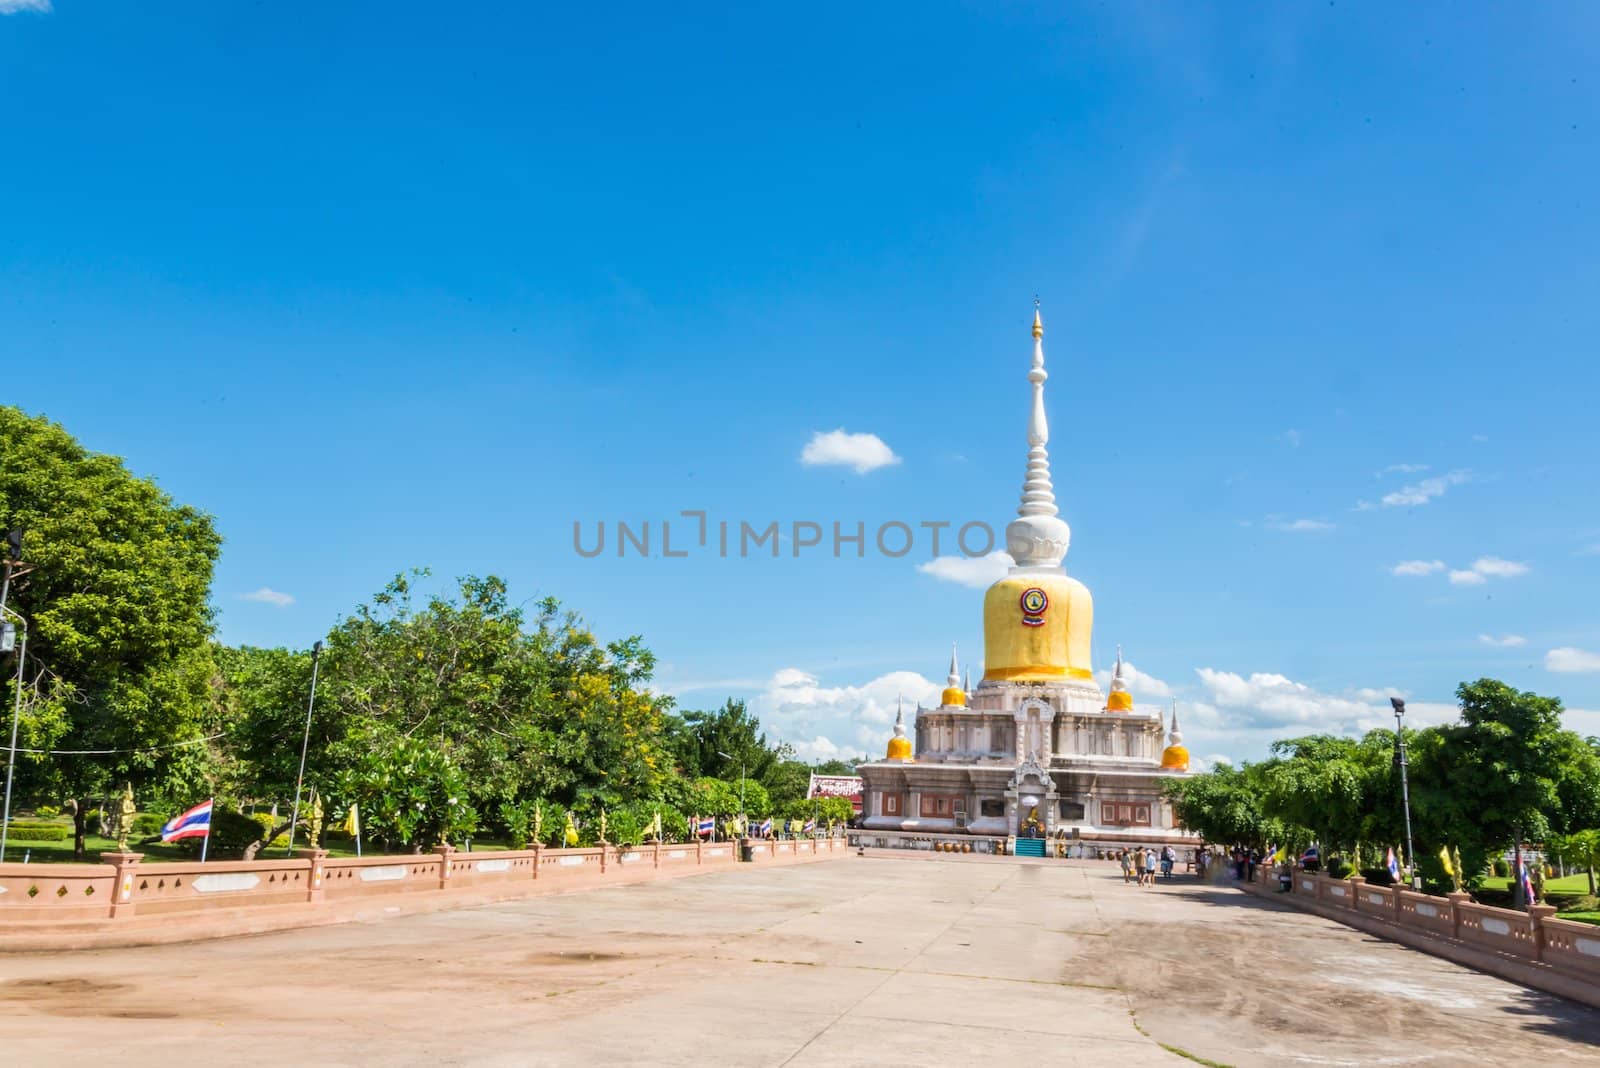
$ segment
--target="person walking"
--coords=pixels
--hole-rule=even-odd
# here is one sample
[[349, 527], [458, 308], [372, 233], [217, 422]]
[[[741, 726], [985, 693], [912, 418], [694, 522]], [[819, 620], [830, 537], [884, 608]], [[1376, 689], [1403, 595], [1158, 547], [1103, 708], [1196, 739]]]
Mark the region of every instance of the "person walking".
[[1144, 852], [1145, 885], [1152, 887], [1155, 885], [1158, 853], [1152, 848], [1146, 848]]
[[1130, 851], [1125, 847], [1118, 850], [1118, 857], [1122, 873], [1124, 884], [1128, 883], [1133, 873], [1133, 860]]
[[1163, 877], [1169, 880], [1172, 878], [1176, 854], [1172, 846], [1168, 844], [1163, 846], [1160, 858], [1161, 870]]

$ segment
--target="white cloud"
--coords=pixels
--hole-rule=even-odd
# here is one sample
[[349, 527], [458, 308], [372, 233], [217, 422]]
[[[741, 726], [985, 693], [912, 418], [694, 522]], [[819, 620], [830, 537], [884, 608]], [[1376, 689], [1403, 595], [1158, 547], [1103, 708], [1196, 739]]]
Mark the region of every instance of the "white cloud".
[[1563, 726], [1567, 729], [1577, 732], [1587, 737], [1600, 737], [1600, 710], [1565, 708], [1563, 712]]
[[770, 735], [792, 742], [800, 754], [821, 754], [817, 760], [862, 755], [881, 756], [892, 731], [898, 701], [902, 699], [909, 733], [917, 703], [937, 704], [942, 686], [912, 671], [889, 672], [859, 685], [827, 686], [816, 676], [797, 668], [784, 668], [776, 672], [751, 703]]
[[[1384, 688], [1364, 688], [1341, 695], [1322, 692], [1276, 673], [1253, 673], [1249, 676], [1202, 667], [1196, 670], [1220, 721], [1230, 732], [1266, 732], [1276, 739], [1285, 731], [1305, 730], [1355, 736], [1378, 727], [1393, 727], [1393, 716], [1387, 696], [1405, 696], [1403, 691]], [[1407, 701], [1407, 721], [1412, 727], [1447, 722], [1455, 717], [1458, 709], [1450, 704]], [[1205, 706], [1195, 705], [1197, 713]]]
[[1274, 521], [1270, 524], [1274, 529], [1291, 532], [1323, 532], [1335, 529], [1335, 523], [1306, 518], [1301, 518], [1291, 521]]
[[1291, 447], [1297, 447], [1301, 444], [1302, 438], [1301, 432], [1296, 429], [1288, 429], [1280, 435], [1281, 440], [1286, 441]]
[[[1124, 660], [1124, 679], [1130, 692], [1137, 698], [1167, 699], [1173, 697], [1173, 690], [1167, 682], [1141, 671], [1135, 667], [1131, 661]], [[1103, 689], [1109, 690], [1112, 671], [1108, 668], [1095, 672], [1095, 677]]]
[[1600, 543], [1594, 543], [1577, 550], [1576, 555], [1600, 555]]
[[51, 0], [0, 0], [0, 15], [7, 15], [22, 12], [48, 13], [53, 10]]
[[1011, 557], [1003, 551], [994, 551], [983, 557], [941, 556], [917, 565], [918, 571], [944, 581], [952, 582], [972, 588], [985, 588], [1004, 577], [1014, 563]]
[[802, 463], [811, 466], [849, 466], [861, 475], [876, 469], [901, 463], [901, 459], [880, 437], [870, 433], [849, 433], [840, 428], [829, 432], [816, 431], [803, 449], [800, 458]]
[[1375, 478], [1381, 478], [1391, 474], [1412, 474], [1424, 472], [1430, 469], [1428, 464], [1397, 463], [1388, 465], [1375, 473]]
[[1572, 647], [1561, 647], [1547, 651], [1544, 664], [1546, 670], [1561, 673], [1600, 673], [1600, 653], [1592, 652]]
[[1449, 487], [1469, 481], [1472, 473], [1466, 470], [1457, 470], [1444, 475], [1421, 480], [1415, 484], [1407, 485], [1382, 497], [1381, 504], [1386, 507], [1425, 505], [1435, 498], [1442, 496]]
[[1509, 634], [1498, 637], [1487, 634], [1479, 634], [1478, 641], [1482, 644], [1492, 647], [1501, 648], [1514, 648], [1526, 645], [1527, 639], [1521, 635]]
[[1424, 560], [1408, 560], [1395, 565], [1391, 570], [1395, 576], [1424, 576], [1444, 571], [1447, 565], [1443, 561], [1437, 560], [1428, 561]]
[[291, 595], [263, 586], [257, 590], [239, 595], [242, 600], [269, 604], [280, 608], [287, 607], [295, 603], [295, 598]]
[[1521, 576], [1529, 573], [1530, 567], [1523, 563], [1490, 556], [1482, 556], [1465, 569], [1452, 569], [1440, 560], [1415, 560], [1403, 561], [1391, 568], [1391, 573], [1397, 576], [1425, 576], [1448, 570], [1448, 581], [1454, 585], [1482, 585], [1490, 578], [1508, 578]]
[[1504, 578], [1517, 577], [1527, 574], [1530, 570], [1527, 564], [1494, 557], [1485, 556], [1477, 559], [1472, 565], [1472, 570], [1480, 575]]

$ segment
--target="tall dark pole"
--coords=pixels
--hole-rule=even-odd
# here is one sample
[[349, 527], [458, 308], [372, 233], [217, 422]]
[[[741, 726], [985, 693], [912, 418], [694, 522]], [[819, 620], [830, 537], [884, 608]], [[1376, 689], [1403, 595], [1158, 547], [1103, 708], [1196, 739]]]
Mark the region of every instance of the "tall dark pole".
[[288, 852], [292, 854], [308, 746], [309, 735], [316, 690], [320, 654], [323, 644], [320, 640], [314, 642], [313, 653], [312, 674], [305, 723], [301, 755], [297, 777], [296, 793], [292, 809], [288, 846]]
[[4, 562], [4, 574], [0, 584], [0, 621], [6, 615], [14, 615], [22, 627], [21, 640], [16, 652], [17, 662], [15, 684], [16, 688], [15, 699], [7, 760], [3, 810], [0, 814], [0, 862], [3, 862], [8, 838], [12, 792], [22, 696], [27, 635], [27, 624], [21, 615], [5, 607], [15, 565], [21, 558], [22, 530], [13, 530], [6, 535], [7, 550]]
[[1403, 717], [1405, 709], [1405, 702], [1397, 698], [1390, 698], [1397, 722], [1395, 761], [1400, 771], [1406, 835], [1406, 845], [1413, 889], [1420, 889], [1420, 877], [1417, 873], [1417, 865], [1412, 835], [1407, 768], [1408, 764], [1403, 733]]

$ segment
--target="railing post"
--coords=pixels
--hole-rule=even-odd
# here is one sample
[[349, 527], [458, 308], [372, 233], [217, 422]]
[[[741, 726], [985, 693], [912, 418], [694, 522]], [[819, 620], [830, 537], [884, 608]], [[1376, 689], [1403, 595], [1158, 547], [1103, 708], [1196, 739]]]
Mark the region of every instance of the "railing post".
[[1393, 897], [1394, 901], [1394, 920], [1397, 924], [1402, 922], [1403, 914], [1403, 905], [1402, 896], [1405, 890], [1401, 883], [1397, 882], [1392, 884]]
[[539, 873], [541, 865], [542, 849], [542, 843], [535, 842], [533, 846], [533, 851], [534, 855], [532, 869], [532, 878], [536, 881], [539, 877]]
[[1543, 961], [1545, 953], [1545, 943], [1546, 939], [1544, 925], [1546, 919], [1555, 915], [1557, 910], [1554, 906], [1533, 904], [1528, 907], [1528, 913], [1531, 923], [1534, 947], [1534, 960]]
[[454, 846], [447, 843], [442, 843], [433, 846], [433, 852], [439, 856], [441, 863], [439, 883], [439, 889], [443, 890], [448, 887], [451, 875], [452, 855], [456, 850]]
[[603, 840], [599, 842], [600, 856], [600, 869], [601, 875], [605, 873], [607, 866], [607, 845]]
[[696, 846], [696, 860], [697, 866], [703, 865], [703, 848], [704, 840], [697, 835], [695, 844]]
[[1347, 879], [1348, 891], [1352, 896], [1349, 903], [1351, 908], [1355, 911], [1361, 911], [1361, 892], [1366, 881], [1364, 876], [1357, 874]]
[[308, 868], [307, 891], [307, 901], [312, 904], [323, 900], [324, 861], [328, 854], [328, 850], [316, 846], [316, 848], [304, 848], [296, 850], [296, 855], [307, 861]]
[[660, 864], [661, 844], [659, 837], [653, 844], [653, 868], [659, 869]]
[[133, 883], [137, 875], [137, 867], [144, 854], [140, 853], [111, 851], [100, 853], [101, 860], [115, 869], [112, 898], [109, 907], [109, 918], [125, 918], [133, 915], [136, 907], [132, 900]]

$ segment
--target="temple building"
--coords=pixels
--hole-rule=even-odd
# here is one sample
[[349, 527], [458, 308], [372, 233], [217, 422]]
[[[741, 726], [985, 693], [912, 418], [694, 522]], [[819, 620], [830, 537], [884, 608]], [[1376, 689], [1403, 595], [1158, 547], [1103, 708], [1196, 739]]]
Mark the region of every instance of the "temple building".
[[1087, 851], [1126, 844], [1193, 843], [1193, 835], [1176, 826], [1170, 804], [1161, 795], [1165, 779], [1188, 774], [1189, 757], [1179, 733], [1175, 707], [1169, 731], [1160, 710], [1137, 707], [1127, 685], [1120, 646], [1111, 673], [1109, 692], [1103, 694], [1092, 672], [1093, 601], [1088, 589], [1063, 569], [1071, 529], [1059, 515], [1050, 475], [1042, 321], [1035, 311], [1027, 467], [1017, 518], [1006, 527], [1006, 546], [1015, 565], [984, 594], [984, 671], [976, 690], [962, 684], [955, 649], [939, 706], [915, 709], [913, 736], [908, 738], [902, 710], [883, 761], [862, 764], [864, 804], [857, 839], [867, 845], [925, 848], [953, 837], [984, 852], [1062, 833]]

